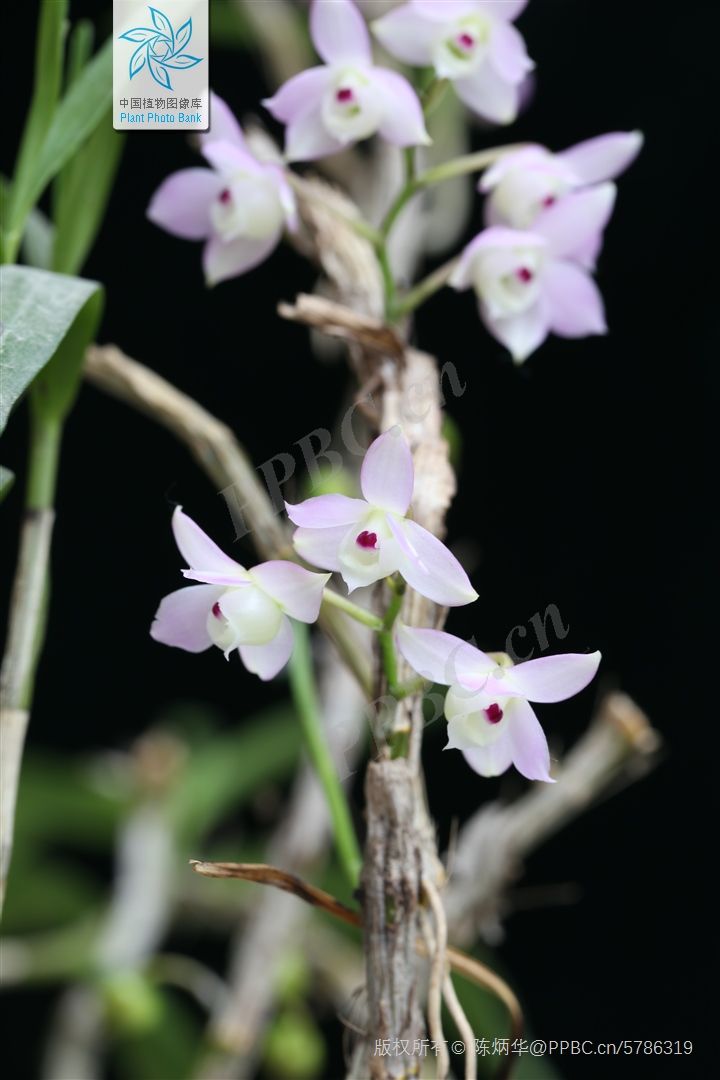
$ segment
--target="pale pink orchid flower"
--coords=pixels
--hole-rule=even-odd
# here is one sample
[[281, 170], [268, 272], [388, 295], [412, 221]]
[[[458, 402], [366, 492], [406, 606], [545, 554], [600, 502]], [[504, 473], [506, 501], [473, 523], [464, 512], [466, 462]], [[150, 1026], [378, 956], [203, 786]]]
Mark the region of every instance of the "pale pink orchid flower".
[[584, 689], [596, 675], [601, 657], [600, 651], [589, 654], [566, 654], [532, 659], [513, 666], [501, 664], [472, 645], [446, 632], [399, 625], [396, 634], [399, 649], [406, 660], [417, 673], [433, 682], [449, 686], [444, 708], [448, 726], [448, 749], [459, 749], [473, 770], [485, 777], [500, 775], [512, 765], [527, 779], [552, 782], [547, 738], [529, 702], [546, 703], [562, 701]]
[[211, 130], [199, 138], [200, 150], [212, 168], [187, 168], [172, 174], [162, 183], [153, 196], [147, 210], [149, 220], [173, 235], [187, 240], [204, 240], [203, 265], [206, 281], [210, 285], [241, 275], [264, 261], [279, 244], [285, 228], [297, 229], [297, 211], [293, 193], [282, 168], [277, 164], [260, 161], [250, 150], [239, 125], [225, 102], [213, 94], [211, 100]]
[[449, 284], [460, 291], [473, 287], [477, 295], [481, 317], [490, 333], [508, 349], [516, 363], [522, 363], [552, 333], [569, 339], [607, 333], [602, 297], [586, 266], [581, 265], [589, 248], [596, 246], [614, 206], [615, 186], [610, 182], [569, 194], [543, 211], [534, 223], [531, 232], [496, 226], [485, 229], [465, 248], [449, 280]]
[[439, 604], [455, 606], [471, 603], [478, 597], [463, 568], [441, 541], [407, 516], [413, 495], [414, 471], [411, 451], [399, 425], [377, 437], [368, 449], [363, 462], [360, 479], [363, 500], [338, 494], [317, 496], [296, 505], [285, 504], [289, 517], [299, 527], [294, 534], [294, 548], [309, 563], [341, 574], [350, 592], [398, 572], [413, 589]]
[[397, 72], [374, 66], [369, 35], [364, 19], [352, 0], [313, 0], [310, 15], [310, 30], [313, 43], [324, 64], [304, 71], [288, 80], [273, 97], [263, 102], [271, 114], [286, 125], [285, 157], [289, 162], [311, 160], [334, 154], [355, 143], [378, 133], [389, 142], [402, 147], [428, 144], [430, 140], [426, 130], [420, 101], [409, 82]]
[[[524, 230], [531, 228], [544, 210], [552, 206], [571, 192], [616, 178], [630, 166], [643, 146], [643, 134], [638, 131], [610, 133], [584, 141], [556, 154], [539, 145], [531, 145], [505, 155], [482, 176], [477, 189], [488, 195], [485, 205], [485, 220], [488, 225], [503, 225]], [[589, 250], [582, 261], [590, 266], [594, 263], [598, 251]]]
[[408, 64], [433, 67], [438, 78], [451, 79], [459, 97], [474, 112], [493, 123], [508, 124], [516, 118], [521, 102], [521, 88], [534, 64], [527, 54], [523, 38], [512, 23], [526, 6], [527, 0], [411, 0], [373, 22], [373, 30], [378, 39], [393, 56]]
[[324, 588], [331, 574], [316, 574], [288, 561], [272, 560], [247, 570], [224, 553], [181, 508], [177, 507], [171, 520], [176, 544], [189, 566], [182, 572], [185, 578], [204, 583], [179, 589], [163, 597], [149, 633], [156, 641], [197, 654], [215, 645], [224, 652], [226, 659], [236, 648], [245, 667], [265, 681], [273, 678], [289, 660], [293, 647], [293, 631], [290, 618], [310, 624], [318, 618]]

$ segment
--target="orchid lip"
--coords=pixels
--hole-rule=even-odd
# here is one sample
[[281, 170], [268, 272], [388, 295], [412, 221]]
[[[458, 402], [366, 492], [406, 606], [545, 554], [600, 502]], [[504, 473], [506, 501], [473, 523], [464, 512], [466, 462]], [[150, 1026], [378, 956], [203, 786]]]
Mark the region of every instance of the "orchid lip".
[[504, 713], [501, 707], [497, 703], [493, 703], [483, 710], [487, 720], [491, 724], [497, 724], [503, 719]]
[[356, 538], [357, 545], [366, 549], [377, 549], [378, 545], [378, 538], [376, 533], [364, 529]]

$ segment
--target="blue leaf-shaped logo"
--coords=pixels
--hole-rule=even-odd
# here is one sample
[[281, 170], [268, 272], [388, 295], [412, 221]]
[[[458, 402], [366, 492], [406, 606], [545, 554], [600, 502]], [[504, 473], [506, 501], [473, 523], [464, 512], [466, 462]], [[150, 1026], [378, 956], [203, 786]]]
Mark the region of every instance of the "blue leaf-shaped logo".
[[132, 54], [129, 65], [129, 71], [130, 79], [132, 79], [144, 68], [146, 61], [146, 49], [142, 45]]
[[175, 36], [175, 51], [180, 52], [190, 41], [192, 34], [192, 18], [189, 18], [178, 30]]
[[170, 70], [179, 71], [187, 70], [199, 64], [204, 58], [188, 54], [183, 51], [192, 39], [192, 18], [181, 25], [176, 34], [168, 16], [159, 9], [148, 6], [153, 27], [134, 27], [121, 34], [120, 38], [140, 45], [132, 54], [129, 63], [130, 80], [146, 67], [154, 81], [166, 89], [172, 90]]
[[164, 66], [171, 69], [180, 70], [187, 69], [196, 65], [201, 62], [201, 58], [185, 54], [164, 61]]
[[149, 7], [153, 23], [160, 32], [166, 35], [174, 42], [174, 32], [169, 18], [157, 8]]

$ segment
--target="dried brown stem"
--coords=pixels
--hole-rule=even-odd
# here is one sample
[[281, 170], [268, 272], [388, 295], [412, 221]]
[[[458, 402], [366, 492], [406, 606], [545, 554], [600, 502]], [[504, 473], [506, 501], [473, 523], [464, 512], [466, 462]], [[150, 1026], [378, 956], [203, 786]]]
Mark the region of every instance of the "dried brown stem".
[[[268, 885], [289, 893], [352, 926], [360, 927], [364, 925], [361, 914], [343, 904], [330, 894], [302, 880], [296, 875], [267, 864], [256, 864], [191, 860], [190, 864], [195, 872], [207, 877], [242, 880]], [[511, 1023], [511, 1037], [515, 1037], [522, 1033], [523, 1026], [522, 1013], [518, 1002], [512, 991], [497, 974], [475, 959], [454, 947], [446, 946], [445, 955], [451, 968], [472, 982], [496, 995], [507, 1007]], [[411, 943], [415, 955], [428, 955], [421, 938], [417, 938]], [[385, 911], [385, 919], [392, 919], [392, 913]], [[403, 933], [405, 928], [399, 926], [398, 931]]]

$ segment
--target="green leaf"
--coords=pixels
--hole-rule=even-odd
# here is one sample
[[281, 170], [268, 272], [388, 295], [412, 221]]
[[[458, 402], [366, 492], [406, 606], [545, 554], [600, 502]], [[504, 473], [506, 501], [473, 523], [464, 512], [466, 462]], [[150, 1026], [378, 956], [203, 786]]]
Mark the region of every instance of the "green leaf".
[[0, 502], [2, 502], [5, 498], [14, 484], [15, 478], [15, 474], [10, 470], [0, 465]]
[[[4, 218], [8, 235], [12, 230], [12, 223], [19, 219], [25, 192], [30, 189], [41, 149], [52, 121], [60, 90], [62, 75], [63, 41], [68, 4], [67, 0], [43, 0], [40, 10], [35, 59], [34, 89], [20, 144], [12, 187]], [[4, 260], [12, 262], [20, 240], [20, 235], [7, 239], [8, 250], [4, 253]], [[33, 199], [22, 216], [22, 221], [32, 205]]]
[[2, 291], [4, 324], [0, 345], [0, 362], [3, 391], [0, 403], [0, 432], [4, 429], [11, 408], [39, 373], [57, 356], [57, 362], [47, 371], [39, 392], [39, 408], [61, 420], [72, 401], [79, 377], [82, 360], [81, 342], [92, 336], [100, 313], [102, 290], [98, 283], [27, 267], [12, 266], [0, 268], [0, 287]]
[[[65, 273], [76, 273], [80, 271], [94, 243], [103, 220], [124, 145], [125, 135], [112, 128], [112, 113], [109, 111], [77, 154], [66, 166], [58, 178], [62, 180], [55, 206], [55, 238], [52, 269]], [[78, 213], [78, 207], [82, 207], [82, 213]]]
[[39, 209], [35, 208], [28, 215], [22, 240], [22, 255], [24, 260], [28, 265], [40, 269], [51, 270], [52, 268], [55, 233], [54, 227], [47, 217]]
[[111, 106], [112, 82], [112, 42], [108, 41], [84, 69], [69, 89], [56, 109], [51, 124], [38, 150], [29, 165], [16, 175], [12, 187], [12, 193], [8, 210], [3, 258], [7, 262], [13, 261], [19, 246], [27, 216], [47, 186], [99, 124]]

